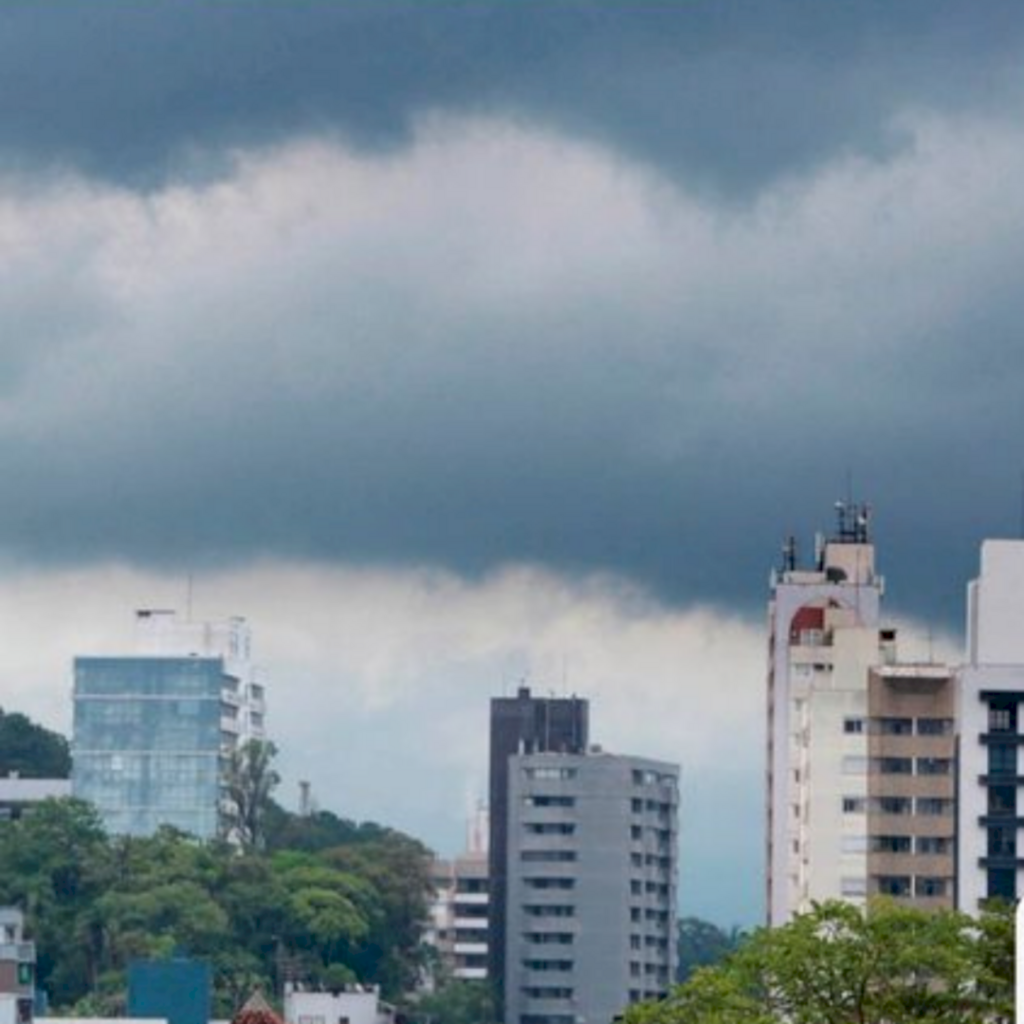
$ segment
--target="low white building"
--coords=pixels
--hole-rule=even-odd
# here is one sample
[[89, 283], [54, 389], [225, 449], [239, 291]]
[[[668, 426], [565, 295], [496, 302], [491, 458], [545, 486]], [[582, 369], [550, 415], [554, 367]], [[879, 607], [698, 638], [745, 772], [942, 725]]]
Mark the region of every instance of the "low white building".
[[0, 821], [16, 819], [28, 808], [47, 799], [65, 798], [71, 796], [71, 781], [67, 779], [36, 779], [22, 778], [16, 772], [4, 777], [0, 777]]
[[306, 991], [300, 986], [289, 984], [285, 988], [284, 1015], [287, 1024], [395, 1024], [395, 1008], [381, 1000], [378, 986], [349, 986], [339, 991]]

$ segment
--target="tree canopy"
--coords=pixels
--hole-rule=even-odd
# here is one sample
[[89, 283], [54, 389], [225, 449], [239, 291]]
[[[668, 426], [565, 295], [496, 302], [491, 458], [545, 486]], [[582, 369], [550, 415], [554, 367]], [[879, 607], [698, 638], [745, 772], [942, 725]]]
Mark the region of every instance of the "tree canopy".
[[626, 1024], [924, 1024], [1009, 1024], [1013, 1017], [1013, 921], [1011, 907], [993, 906], [976, 919], [954, 911], [928, 912], [879, 900], [863, 910], [841, 902], [826, 902], [781, 928], [756, 930], [721, 965], [699, 969], [664, 1001], [638, 1005], [627, 1011]]
[[67, 740], [60, 734], [49, 730], [33, 722], [25, 715], [17, 712], [9, 713], [0, 708], [0, 776], [5, 776], [15, 772], [26, 778], [68, 778], [71, 770], [71, 759]]
[[[429, 894], [428, 851], [409, 836], [378, 826], [351, 828], [358, 838], [317, 849], [240, 848], [220, 840], [204, 843], [167, 827], [150, 837], [107, 837], [92, 806], [72, 799], [46, 801], [18, 820], [0, 823], [0, 903], [22, 906], [38, 948], [38, 979], [58, 1011], [108, 1016], [124, 1012], [126, 966], [132, 958], [169, 956], [177, 949], [210, 959], [215, 971], [216, 1016], [230, 1016], [255, 985], [275, 991], [286, 977], [336, 984], [339, 978], [379, 984], [390, 999], [411, 986], [421, 962], [420, 936]], [[286, 825], [290, 836], [323, 835], [318, 822], [307, 823], [270, 803], [267, 816]]]

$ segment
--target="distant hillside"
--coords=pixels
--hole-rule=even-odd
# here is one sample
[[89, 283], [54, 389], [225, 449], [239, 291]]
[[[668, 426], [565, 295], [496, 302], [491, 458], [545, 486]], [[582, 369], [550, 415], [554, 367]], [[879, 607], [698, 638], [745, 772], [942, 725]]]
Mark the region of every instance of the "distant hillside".
[[64, 736], [40, 726], [21, 713], [7, 713], [0, 707], [0, 777], [15, 773], [27, 778], [69, 778], [71, 769], [71, 760], [68, 742]]

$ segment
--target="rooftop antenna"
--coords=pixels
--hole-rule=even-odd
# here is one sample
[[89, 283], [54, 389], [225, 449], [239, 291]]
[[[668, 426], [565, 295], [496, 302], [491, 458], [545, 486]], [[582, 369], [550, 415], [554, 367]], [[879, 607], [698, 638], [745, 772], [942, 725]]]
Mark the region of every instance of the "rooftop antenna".
[[784, 572], [790, 572], [796, 570], [797, 560], [797, 544], [796, 537], [790, 533], [782, 547], [783, 561], [782, 566]]

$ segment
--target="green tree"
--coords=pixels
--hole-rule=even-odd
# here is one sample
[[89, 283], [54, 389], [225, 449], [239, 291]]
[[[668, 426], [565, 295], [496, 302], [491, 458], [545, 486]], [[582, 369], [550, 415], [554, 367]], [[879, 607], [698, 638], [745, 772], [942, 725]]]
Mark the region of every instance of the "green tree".
[[431, 887], [429, 873], [430, 853], [422, 844], [399, 832], [389, 831], [377, 841], [361, 842], [326, 851], [321, 856], [324, 861], [369, 883], [379, 898], [378, 911], [370, 916], [370, 932], [360, 946], [353, 964], [361, 979], [378, 983], [389, 998], [395, 998], [414, 987], [423, 963], [421, 938], [428, 914], [428, 897]]
[[743, 934], [735, 927], [727, 931], [705, 920], [691, 916], [680, 919], [678, 923], [678, 956], [677, 979], [680, 983], [686, 981], [697, 968], [712, 965], [721, 961], [738, 947]]
[[488, 982], [453, 979], [447, 979], [436, 991], [418, 998], [404, 1007], [405, 1015], [416, 1024], [493, 1024], [496, 1019], [493, 1010], [493, 992]]
[[20, 905], [26, 912], [38, 946], [37, 970], [40, 983], [49, 990], [56, 1005], [67, 1005], [82, 997], [98, 980], [99, 965], [94, 959], [92, 946], [82, 941], [81, 922], [89, 909], [109, 885], [110, 865], [108, 841], [95, 811], [89, 804], [71, 799], [42, 801], [31, 813], [0, 827], [0, 904]]
[[627, 1024], [919, 1024], [1009, 1024], [1013, 1010], [1012, 927], [1009, 908], [992, 908], [978, 921], [954, 911], [926, 912], [879, 900], [865, 911], [840, 902], [823, 903], [782, 928], [757, 931], [720, 966], [699, 969], [664, 1002], [637, 1005], [627, 1012]]
[[226, 798], [224, 812], [226, 836], [238, 842], [244, 850], [262, 850], [266, 844], [265, 822], [273, 793], [281, 778], [271, 764], [277, 752], [273, 742], [250, 740], [232, 752], [226, 774]]
[[72, 760], [66, 738], [33, 722], [25, 715], [18, 713], [7, 713], [0, 707], [0, 777], [16, 772], [26, 778], [69, 778]]

